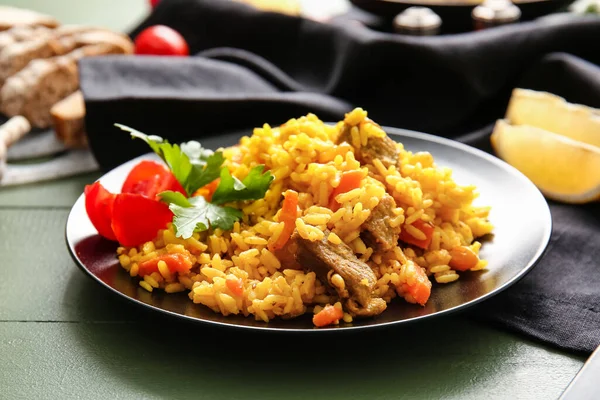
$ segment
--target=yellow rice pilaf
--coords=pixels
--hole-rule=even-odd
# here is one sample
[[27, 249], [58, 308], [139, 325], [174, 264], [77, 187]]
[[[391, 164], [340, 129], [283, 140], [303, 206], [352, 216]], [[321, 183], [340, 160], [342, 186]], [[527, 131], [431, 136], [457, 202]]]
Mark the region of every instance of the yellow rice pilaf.
[[[333, 126], [325, 124], [312, 114], [291, 120], [276, 129], [267, 125], [254, 129], [253, 136], [241, 138], [238, 146], [224, 149], [226, 164], [234, 176], [243, 179], [254, 166], [262, 164], [276, 177], [263, 199], [237, 204], [245, 215], [228, 233], [218, 229], [197, 233], [186, 240], [176, 237], [172, 225], [160, 232], [155, 240], [134, 248], [118, 247], [119, 264], [134, 278], [138, 275], [140, 263], [167, 254], [182, 253], [192, 260], [193, 266], [189, 274], [171, 273], [162, 260], [158, 265], [158, 271], [139, 279], [139, 285], [147, 291], [163, 290], [169, 293], [186, 292], [193, 303], [202, 304], [223, 315], [240, 314], [267, 322], [276, 317], [296, 317], [308, 311], [318, 312], [328, 303], [341, 308], [340, 300], [328, 286], [343, 288], [345, 281], [337, 274], [328, 274], [328, 282], [323, 282], [308, 268], [298, 268], [294, 261], [270, 251], [269, 247], [282, 233], [284, 223], [278, 221], [284, 191], [291, 189], [299, 192], [299, 206], [295, 225], [299, 235], [308, 241], [325, 240], [333, 245], [347, 244], [359, 259], [371, 267], [377, 280], [372, 294], [389, 302], [397, 296], [413, 304], [415, 300], [407, 289], [416, 278], [420, 269], [432, 281], [443, 284], [458, 280], [461, 273], [452, 268], [450, 251], [457, 246], [467, 246], [477, 255], [481, 246], [475, 239], [491, 232], [493, 227], [487, 218], [490, 208], [472, 205], [477, 193], [474, 185], [461, 186], [454, 182], [451, 169], [436, 166], [430, 153], [423, 152], [413, 153], [405, 150], [401, 143], [396, 144], [401, 163], [386, 167], [379, 158], [363, 166], [357, 159], [355, 150], [367, 145], [369, 138], [387, 135], [378, 125], [367, 119], [367, 113], [359, 108], [347, 114], [344, 120]], [[432, 223], [434, 228], [429, 247], [425, 250], [400, 242], [393, 250], [384, 252], [369, 246], [361, 237], [361, 227], [386, 193], [392, 196], [396, 203], [389, 226], [398, 227], [419, 240], [426, 236], [415, 224], [419, 221]], [[334, 212], [328, 207], [332, 191], [339, 185], [341, 174], [346, 171], [362, 171], [361, 187], [336, 196], [340, 208]], [[235, 294], [226, 283], [228, 279], [242, 279], [243, 295]], [[350, 128], [350, 140], [336, 144], [344, 126]], [[488, 262], [479, 259], [472, 270], [484, 269]], [[352, 322], [352, 313], [345, 309], [342, 322]]]

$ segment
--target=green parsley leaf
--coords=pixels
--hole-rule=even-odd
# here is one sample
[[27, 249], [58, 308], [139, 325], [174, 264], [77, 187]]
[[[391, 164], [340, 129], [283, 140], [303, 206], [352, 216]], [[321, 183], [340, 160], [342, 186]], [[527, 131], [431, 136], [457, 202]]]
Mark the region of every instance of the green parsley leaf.
[[201, 232], [211, 228], [220, 228], [224, 230], [231, 230], [235, 222], [242, 218], [242, 211], [231, 207], [225, 207], [209, 203], [201, 196], [194, 197], [187, 199], [179, 193], [173, 192], [164, 192], [160, 194], [162, 200], [169, 203], [169, 209], [174, 213], [173, 224], [177, 236], [186, 239], [192, 236], [194, 232]]
[[153, 151], [163, 159], [179, 182], [183, 187], [188, 195], [192, 195], [198, 189], [210, 183], [219, 177], [222, 165], [225, 161], [222, 152], [214, 152], [202, 148], [198, 142], [192, 141], [186, 143], [182, 143], [180, 148], [177, 144], [172, 145], [161, 137], [152, 135], [147, 135], [132, 128], [119, 124], [114, 124], [121, 129], [130, 132], [132, 137], [141, 139], [147, 143]]
[[164, 191], [158, 194], [158, 195], [162, 201], [168, 204], [173, 204], [177, 205], [181, 207], [190, 207], [192, 206], [188, 199], [184, 195], [179, 192], [169, 191]]
[[169, 142], [158, 136], [152, 135], [147, 135], [132, 128], [119, 124], [114, 124], [119, 128], [130, 133], [133, 138], [138, 138], [147, 143], [150, 147], [168, 166], [175, 177], [187, 191], [185, 184], [192, 169], [192, 165], [188, 157], [181, 149], [178, 145], [171, 145]]
[[222, 204], [234, 201], [255, 200], [264, 198], [265, 194], [274, 178], [270, 171], [263, 173], [264, 165], [260, 165], [252, 168], [246, 178], [242, 181], [231, 175], [227, 168], [222, 169], [220, 175], [221, 180], [217, 188], [212, 197], [212, 203], [217, 204]]
[[210, 183], [219, 177], [222, 169], [227, 171], [227, 168], [221, 168], [225, 160], [222, 152], [216, 152], [207, 158], [204, 166], [197, 164], [193, 165], [193, 167], [184, 186], [184, 187], [189, 194], [193, 194], [198, 189]]

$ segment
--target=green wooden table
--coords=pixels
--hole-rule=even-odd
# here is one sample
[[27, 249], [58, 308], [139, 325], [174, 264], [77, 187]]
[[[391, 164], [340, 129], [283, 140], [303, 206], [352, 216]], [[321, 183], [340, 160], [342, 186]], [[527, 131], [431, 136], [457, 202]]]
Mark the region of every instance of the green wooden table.
[[[182, 322], [142, 310], [117, 298], [84, 275], [70, 258], [64, 240], [64, 230], [68, 212], [86, 184], [96, 179], [100, 174], [88, 174], [58, 181], [12, 188], [0, 188], [0, 275], [0, 399], [72, 399], [87, 398], [110, 399], [165, 398], [176, 399], [399, 399], [557, 399], [583, 365], [584, 359], [533, 342], [523, 337], [471, 321], [459, 314], [427, 322], [356, 335], [328, 335], [317, 339], [300, 336], [257, 334], [208, 327]], [[52, 13], [66, 23], [91, 23], [125, 30], [144, 15], [145, 5], [143, 0], [89, 0], [85, 1], [55, 0], [2, 0], [11, 3]]]

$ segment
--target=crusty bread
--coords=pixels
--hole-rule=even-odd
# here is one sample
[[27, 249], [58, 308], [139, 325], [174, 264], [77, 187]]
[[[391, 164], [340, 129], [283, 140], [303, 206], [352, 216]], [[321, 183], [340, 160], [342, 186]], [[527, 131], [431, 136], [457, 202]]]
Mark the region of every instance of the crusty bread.
[[0, 88], [8, 78], [22, 69], [31, 61], [35, 59], [46, 58], [65, 54], [78, 47], [101, 43], [108, 43], [120, 48], [122, 54], [131, 54], [133, 50], [133, 44], [127, 36], [103, 29], [76, 25], [71, 25], [48, 31], [51, 33], [42, 33], [38, 37], [13, 43], [0, 50]]
[[0, 31], [3, 31], [19, 25], [42, 26], [53, 28], [59, 25], [59, 22], [53, 17], [33, 11], [9, 6], [0, 6]]
[[14, 43], [4, 48], [0, 53], [0, 86], [2, 86], [8, 77], [13, 75], [25, 67], [31, 61], [35, 59], [47, 58], [68, 53], [76, 47], [75, 41], [69, 36], [64, 37], [46, 36], [42, 35], [42, 37], [26, 41]]
[[7, 79], [0, 92], [0, 111], [8, 116], [22, 115], [28, 119], [33, 126], [43, 128], [50, 126], [52, 119], [50, 113], [51, 107], [58, 102], [77, 90], [79, 85], [79, 80], [77, 68], [77, 61], [84, 57], [111, 54], [123, 54], [123, 49], [118, 45], [107, 43], [99, 43], [78, 48], [69, 53], [62, 56], [33, 60], [19, 72]]
[[129, 37], [123, 34], [101, 29], [95, 29], [78, 33], [73, 37], [78, 47], [101, 43], [105, 43], [114, 46], [115, 50], [120, 49], [119, 54], [132, 54], [134, 49], [133, 43]]
[[22, 70], [8, 79], [0, 91], [1, 103], [1, 111], [8, 116], [22, 115], [28, 119], [33, 126], [40, 127], [47, 127], [50, 123], [49, 109], [55, 103], [76, 90], [78, 86], [78, 81], [76, 61], [68, 56], [53, 57], [53, 58], [33, 60]]
[[51, 109], [51, 114], [54, 128], [57, 138], [63, 142], [68, 147], [74, 148], [77, 147], [85, 147], [87, 143], [86, 137], [84, 131], [85, 106], [83, 96], [81, 91], [77, 91], [54, 105]]
[[16, 26], [8, 30], [0, 32], [0, 52], [6, 47], [11, 44], [28, 40], [41, 37], [45, 35], [50, 36], [51, 29], [43, 26], [31, 26], [24, 25], [20, 26]]

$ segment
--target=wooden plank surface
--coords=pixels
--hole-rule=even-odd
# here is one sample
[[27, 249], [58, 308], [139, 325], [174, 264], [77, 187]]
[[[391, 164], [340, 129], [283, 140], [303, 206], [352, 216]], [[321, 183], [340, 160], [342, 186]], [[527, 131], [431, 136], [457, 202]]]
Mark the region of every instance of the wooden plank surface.
[[51, 208], [70, 208], [82, 193], [85, 185], [94, 182], [100, 175], [100, 173], [89, 173], [70, 178], [41, 183], [35, 183], [12, 187], [0, 187], [0, 207], [19, 208], [28, 207]]
[[[0, 386], [7, 398], [105, 398], [298, 399], [307, 397], [335, 399], [457, 398], [478, 399], [484, 394], [488, 399], [556, 399], [580, 368], [585, 358], [559, 352], [517, 336], [469, 320], [459, 315], [417, 324], [354, 335], [333, 335], [316, 339], [303, 336], [256, 334], [187, 323], [142, 310], [116, 297], [84, 275], [70, 258], [64, 240], [64, 228], [70, 205], [78, 196], [83, 185], [92, 181], [95, 176], [82, 176], [58, 182], [38, 184], [35, 188], [0, 189], [0, 273], [4, 277], [0, 283], [0, 353], [7, 368], [0, 369]], [[36, 190], [58, 207], [46, 207], [43, 203], [14, 206], [16, 199], [35, 197]]]
[[371, 399], [556, 399], [581, 364], [580, 359], [559, 354], [478, 325], [458, 319], [422, 324], [411, 329], [396, 329], [380, 337], [373, 333], [356, 337], [342, 335], [314, 341], [298, 336], [280, 337], [239, 334], [223, 334], [222, 330], [206, 329], [198, 326], [158, 319], [143, 323], [39, 323], [5, 322], [0, 324], [0, 349], [5, 367], [0, 370], [0, 386], [9, 398], [62, 398], [135, 399], [139, 398], [200, 399]]

